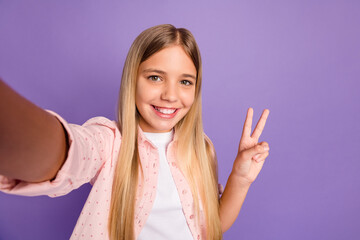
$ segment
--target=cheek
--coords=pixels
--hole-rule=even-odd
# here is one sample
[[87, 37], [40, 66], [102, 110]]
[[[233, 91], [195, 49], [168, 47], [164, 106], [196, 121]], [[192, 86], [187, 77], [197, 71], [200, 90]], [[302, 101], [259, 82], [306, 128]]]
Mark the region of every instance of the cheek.
[[195, 91], [185, 91], [187, 92], [183, 92], [181, 97], [184, 105], [189, 108], [191, 107], [194, 101], [195, 97]]
[[153, 95], [154, 95], [152, 89], [150, 88], [145, 84], [143, 84], [140, 80], [137, 85], [136, 92], [136, 97], [135, 95], [136, 103], [137, 105], [148, 101], [151, 100]]
[[143, 101], [141, 97], [142, 95], [142, 93], [141, 88], [137, 88], [136, 91], [135, 99], [135, 103], [137, 106], [138, 107], [139, 107], [139, 103], [140, 105], [142, 101]]

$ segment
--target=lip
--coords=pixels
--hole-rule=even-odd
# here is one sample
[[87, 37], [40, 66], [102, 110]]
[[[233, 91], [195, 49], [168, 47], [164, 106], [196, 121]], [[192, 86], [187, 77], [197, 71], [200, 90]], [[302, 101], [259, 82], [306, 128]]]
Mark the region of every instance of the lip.
[[[164, 119], [171, 119], [175, 117], [179, 110], [179, 108], [171, 108], [161, 107], [153, 105], [151, 105], [153, 110], [156, 115]], [[165, 114], [160, 112], [155, 109], [155, 107], [160, 108], [171, 109], [175, 109], [175, 111], [171, 114]]]

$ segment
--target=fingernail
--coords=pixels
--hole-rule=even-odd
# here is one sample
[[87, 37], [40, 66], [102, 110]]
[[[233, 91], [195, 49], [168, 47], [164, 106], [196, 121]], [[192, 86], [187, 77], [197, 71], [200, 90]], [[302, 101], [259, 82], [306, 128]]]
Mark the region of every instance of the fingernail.
[[264, 151], [268, 151], [269, 149], [268, 145], [267, 147], [266, 145], [264, 148]]

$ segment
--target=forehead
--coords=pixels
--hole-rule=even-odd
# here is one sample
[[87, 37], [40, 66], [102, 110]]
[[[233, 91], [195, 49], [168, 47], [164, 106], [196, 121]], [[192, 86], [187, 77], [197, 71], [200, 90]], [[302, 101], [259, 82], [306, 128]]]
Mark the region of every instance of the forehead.
[[167, 47], [157, 52], [151, 56], [145, 61], [141, 63], [139, 67], [139, 71], [143, 71], [149, 68], [158, 69], [164, 71], [168, 73], [192, 74], [196, 75], [196, 69], [194, 64], [192, 60], [186, 53], [182, 47], [177, 45], [173, 46]]

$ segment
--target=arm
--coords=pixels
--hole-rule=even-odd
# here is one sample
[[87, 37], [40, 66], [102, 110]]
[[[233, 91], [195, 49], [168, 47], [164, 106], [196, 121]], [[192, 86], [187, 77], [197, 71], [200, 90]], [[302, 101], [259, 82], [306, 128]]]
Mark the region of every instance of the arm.
[[251, 184], [244, 183], [240, 181], [235, 175], [231, 173], [229, 177], [225, 188], [220, 200], [220, 216], [222, 232], [226, 232], [232, 225], [236, 219], [239, 213], [248, 191]]
[[30, 182], [39, 182], [49, 180], [55, 177], [57, 172], [65, 161], [68, 148], [66, 140], [65, 132], [60, 122], [53, 116], [24, 98], [14, 91], [0, 79], [0, 174], [5, 176]]
[[220, 200], [220, 216], [222, 231], [225, 232], [229, 229], [236, 219], [239, 213], [248, 191], [253, 181], [254, 181], [261, 170], [265, 160], [269, 153], [269, 146], [267, 142], [258, 143], [259, 138], [265, 125], [269, 112], [270, 111], [265, 109], [251, 136], [250, 137], [252, 121], [253, 113], [251, 107], [248, 111], [243, 130], [243, 133], [240, 142], [237, 156], [234, 162], [233, 168], [228, 180], [224, 191]]

